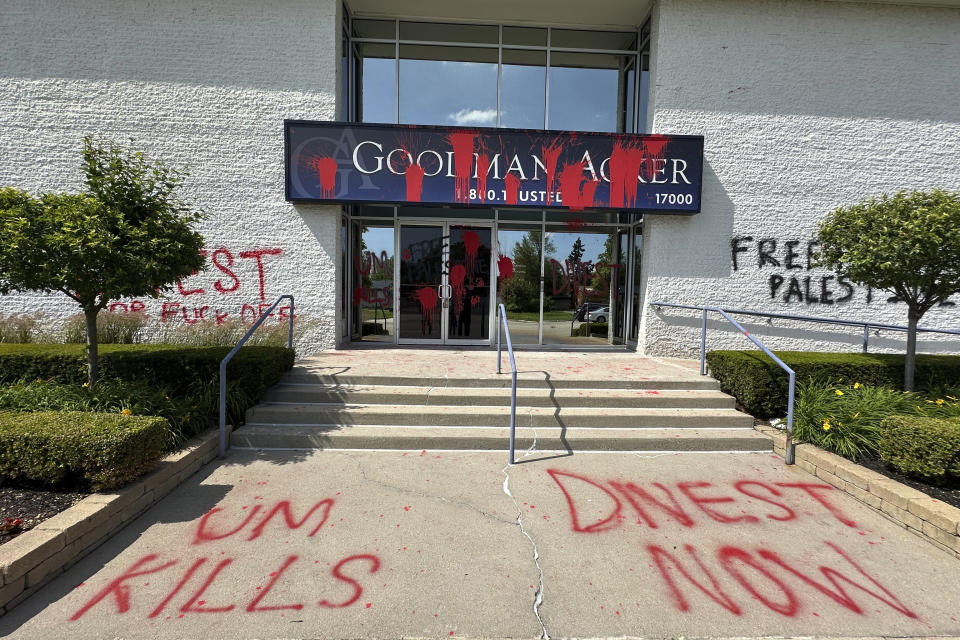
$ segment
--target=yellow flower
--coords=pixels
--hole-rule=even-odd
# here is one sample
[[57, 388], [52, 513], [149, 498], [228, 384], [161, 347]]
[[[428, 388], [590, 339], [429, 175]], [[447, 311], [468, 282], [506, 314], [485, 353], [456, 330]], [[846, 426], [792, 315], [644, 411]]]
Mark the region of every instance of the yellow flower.
[[944, 400], [942, 399], [937, 399], [936, 402], [937, 405], [942, 405], [944, 404]]
[[123, 415], [131, 415], [132, 413], [133, 412], [129, 409], [124, 408], [120, 413]]
[[844, 394], [841, 390], [837, 389], [836, 391], [835, 389], [835, 394], [838, 396], [843, 396]]
[[828, 431], [831, 427], [831, 423], [830, 425], [829, 419], [824, 419], [823, 424], [823, 431]]
[[90, 384], [86, 383], [86, 382], [81, 385], [84, 388], [88, 387], [89, 385]]
[[853, 388], [855, 389], [859, 389], [861, 386], [859, 382], [856, 382]]

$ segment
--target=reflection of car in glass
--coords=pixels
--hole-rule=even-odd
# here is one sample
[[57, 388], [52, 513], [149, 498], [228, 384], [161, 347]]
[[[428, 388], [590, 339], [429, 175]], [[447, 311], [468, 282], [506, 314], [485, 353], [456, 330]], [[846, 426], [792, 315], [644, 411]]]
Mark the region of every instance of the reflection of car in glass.
[[[582, 322], [586, 320], [586, 313], [599, 309], [605, 306], [603, 303], [597, 302], [586, 302], [579, 307], [575, 312], [573, 320], [576, 321]], [[596, 321], [591, 319], [591, 322]]]
[[605, 306], [592, 310], [587, 313], [587, 322], [606, 322], [609, 315], [609, 306]]

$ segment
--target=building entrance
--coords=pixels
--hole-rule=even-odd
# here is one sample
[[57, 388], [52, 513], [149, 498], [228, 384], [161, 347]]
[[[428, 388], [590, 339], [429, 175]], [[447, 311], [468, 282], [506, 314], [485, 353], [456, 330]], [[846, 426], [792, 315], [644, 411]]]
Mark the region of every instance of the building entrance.
[[449, 223], [424, 223], [404, 222], [399, 224], [398, 315], [398, 340], [400, 344], [489, 344], [493, 308], [491, 304], [492, 260], [492, 226], [464, 225]]
[[624, 346], [636, 341], [636, 317], [639, 312], [639, 272], [641, 229], [639, 221], [609, 219], [586, 223], [581, 220], [549, 219], [542, 212], [365, 206], [343, 226], [350, 229], [344, 264], [353, 266], [344, 279], [345, 295], [351, 291], [348, 315], [351, 341], [433, 345], [491, 345], [495, 339], [497, 304], [504, 304], [514, 345], [523, 348], [571, 348]]

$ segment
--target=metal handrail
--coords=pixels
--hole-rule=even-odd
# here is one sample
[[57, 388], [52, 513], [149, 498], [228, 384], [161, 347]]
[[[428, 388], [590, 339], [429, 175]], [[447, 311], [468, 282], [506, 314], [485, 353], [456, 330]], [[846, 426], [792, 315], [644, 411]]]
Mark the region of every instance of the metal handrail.
[[[661, 302], [651, 302], [651, 306], [661, 307], [665, 306], [669, 307], [700, 310], [702, 314], [702, 324], [700, 358], [700, 375], [706, 375], [705, 355], [706, 351], [707, 312], [717, 312], [773, 360], [778, 365], [788, 373], [789, 378], [787, 428], [785, 451], [785, 463], [791, 465], [795, 463], [795, 446], [793, 442], [793, 421], [795, 398], [795, 372], [770, 350], [732, 318], [729, 313], [733, 312], [717, 307], [683, 305]], [[753, 313], [760, 316], [759, 312]]]
[[290, 303], [289, 311], [288, 348], [293, 348], [294, 297], [292, 295], [286, 294], [278, 297], [276, 301], [265, 310], [240, 340], [220, 363], [219, 376], [220, 387], [219, 392], [219, 457], [224, 458], [226, 454], [226, 395], [227, 387], [226, 383], [227, 369], [227, 364], [247, 341], [254, 332], [267, 318], [282, 300], [289, 299]]
[[[834, 325], [863, 327], [863, 338], [862, 349], [863, 353], [868, 353], [869, 337], [869, 329], [899, 331], [905, 332], [909, 330], [908, 326], [865, 321], [839, 319], [800, 315], [753, 311], [754, 310], [724, 309], [727, 314], [745, 315]], [[918, 327], [917, 332], [936, 333], [954, 335], [960, 335], [960, 329], [940, 329], [928, 327]], [[651, 302], [650, 306], [679, 308], [683, 309], [700, 310], [705, 307], [662, 302]]]
[[502, 358], [501, 351], [501, 326], [502, 324], [506, 337], [507, 347], [512, 373], [511, 407], [510, 426], [509, 457], [509, 465], [515, 464], [515, 441], [516, 419], [517, 387], [517, 371], [511, 337], [509, 331], [504, 304], [498, 304], [497, 323], [497, 373], [502, 374], [501, 365]]

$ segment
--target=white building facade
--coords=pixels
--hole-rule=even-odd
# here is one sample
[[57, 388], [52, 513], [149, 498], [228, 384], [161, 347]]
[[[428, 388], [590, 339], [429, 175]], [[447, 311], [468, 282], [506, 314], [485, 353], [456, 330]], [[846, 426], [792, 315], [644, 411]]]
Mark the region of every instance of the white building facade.
[[[960, 1], [916, 4], [749, 0], [699, 0], [520, 3], [410, 2], [314, 0], [117, 3], [83, 0], [72, 3], [6, 1], [0, 26], [0, 183], [36, 192], [81, 190], [80, 149], [83, 135], [126, 141], [189, 171], [188, 196], [208, 214], [202, 225], [209, 266], [160, 300], [116, 301], [114, 312], [145, 312], [155, 325], [253, 319], [280, 294], [294, 294], [297, 317], [311, 320], [300, 353], [347, 347], [356, 342], [490, 345], [496, 301], [505, 302], [514, 340], [529, 348], [633, 349], [649, 355], [691, 355], [699, 346], [699, 313], [651, 307], [654, 301], [905, 324], [906, 307], [809, 264], [817, 221], [836, 207], [902, 189], [960, 188]], [[434, 207], [357, 201], [341, 204], [306, 204], [286, 200], [284, 126], [285, 120], [331, 121], [703, 136], [703, 165], [701, 210], [693, 215], [484, 206]], [[848, 350], [862, 339], [856, 329], [779, 322], [750, 324], [774, 348]], [[27, 294], [0, 297], [0, 314], [41, 311], [56, 319], [77, 312], [72, 302], [60, 295]], [[960, 328], [960, 310], [949, 304], [927, 314], [924, 326]], [[747, 348], [740, 334], [716, 326], [709, 347]], [[900, 349], [898, 335], [872, 337], [872, 348]], [[437, 289], [436, 309], [415, 298], [425, 283]], [[932, 350], [957, 350], [957, 341], [925, 345]], [[425, 276], [427, 260], [436, 260], [438, 281]], [[457, 279], [456, 265], [470, 264]]]

